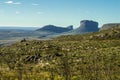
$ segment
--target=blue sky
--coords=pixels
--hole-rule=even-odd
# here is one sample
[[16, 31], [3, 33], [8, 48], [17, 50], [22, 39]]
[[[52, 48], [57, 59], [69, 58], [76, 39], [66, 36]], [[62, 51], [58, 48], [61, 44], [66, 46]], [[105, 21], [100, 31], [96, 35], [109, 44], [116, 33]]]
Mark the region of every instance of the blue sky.
[[93, 20], [99, 22], [99, 26], [101, 26], [106, 23], [119, 23], [120, 21], [120, 0], [0, 0], [0, 26], [18, 26], [41, 27], [45, 25], [51, 24], [59, 26], [63, 26], [65, 27], [70, 25], [74, 25], [74, 28], [79, 27], [81, 19], [82, 20]]

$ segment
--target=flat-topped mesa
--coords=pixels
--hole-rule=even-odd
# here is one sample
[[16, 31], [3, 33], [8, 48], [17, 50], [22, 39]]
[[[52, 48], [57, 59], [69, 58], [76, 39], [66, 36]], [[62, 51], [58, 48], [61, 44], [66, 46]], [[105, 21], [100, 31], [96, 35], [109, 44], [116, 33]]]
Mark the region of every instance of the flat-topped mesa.
[[80, 26], [77, 28], [73, 30], [66, 34], [83, 34], [92, 32], [96, 32], [99, 31], [98, 24], [99, 23], [91, 20], [83, 20], [81, 21], [80, 22]]
[[104, 24], [100, 30], [106, 30], [116, 27], [120, 27], [120, 23], [107, 23], [109, 24]]
[[80, 27], [79, 28], [81, 32], [95, 32], [99, 30], [98, 26], [98, 22], [97, 22], [90, 20], [82, 20], [80, 23]]
[[38, 31], [45, 31], [57, 33], [67, 32], [68, 31], [73, 30], [73, 26], [63, 27], [56, 26], [52, 25], [45, 25], [47, 26], [43, 26], [42, 28], [35, 30]]

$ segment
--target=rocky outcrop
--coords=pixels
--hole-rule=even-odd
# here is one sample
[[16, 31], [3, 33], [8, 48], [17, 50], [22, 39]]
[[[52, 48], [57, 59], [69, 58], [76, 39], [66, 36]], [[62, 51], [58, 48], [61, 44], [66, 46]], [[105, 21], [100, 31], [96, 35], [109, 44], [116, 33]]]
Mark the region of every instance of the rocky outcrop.
[[99, 31], [98, 24], [99, 23], [91, 20], [83, 20], [80, 22], [80, 26], [76, 29], [70, 32], [70, 34], [80, 34], [84, 33], [95, 32]]
[[71, 25], [67, 27], [68, 29], [73, 30], [73, 25]]
[[73, 26], [69, 26], [65, 28], [64, 27], [60, 27], [52, 25], [47, 25], [41, 28], [36, 30], [37, 31], [45, 31], [49, 32], [58, 33], [66, 32], [72, 30], [73, 30]]
[[78, 29], [82, 32], [95, 32], [99, 30], [98, 26], [98, 22], [88, 20], [84, 20], [80, 22], [80, 27]]
[[104, 24], [100, 30], [105, 30], [116, 27], [120, 27], [120, 23], [110, 23], [108, 24]]

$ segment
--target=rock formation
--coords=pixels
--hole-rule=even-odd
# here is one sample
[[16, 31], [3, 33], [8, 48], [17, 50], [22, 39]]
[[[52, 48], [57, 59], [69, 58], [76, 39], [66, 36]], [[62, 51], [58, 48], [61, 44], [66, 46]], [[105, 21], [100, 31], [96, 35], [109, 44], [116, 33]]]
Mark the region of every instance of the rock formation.
[[55, 33], [59, 33], [66, 32], [72, 30], [73, 30], [73, 26], [69, 26], [65, 28], [64, 27], [60, 27], [52, 25], [47, 25], [41, 28], [36, 30], [37, 31], [46, 31]]
[[71, 25], [67, 27], [68, 29], [73, 30], [73, 25]]
[[105, 30], [116, 27], [120, 27], [120, 23], [110, 23], [108, 24], [104, 24], [100, 30]]
[[78, 29], [82, 32], [95, 32], [99, 30], [98, 26], [98, 22], [86, 20], [83, 20], [79, 23], [81, 24], [79, 28]]
[[82, 20], [80, 23], [80, 25], [77, 29], [70, 31], [70, 34], [80, 34], [92, 32], [96, 32], [99, 31], [98, 24], [99, 23], [94, 21], [88, 20]]

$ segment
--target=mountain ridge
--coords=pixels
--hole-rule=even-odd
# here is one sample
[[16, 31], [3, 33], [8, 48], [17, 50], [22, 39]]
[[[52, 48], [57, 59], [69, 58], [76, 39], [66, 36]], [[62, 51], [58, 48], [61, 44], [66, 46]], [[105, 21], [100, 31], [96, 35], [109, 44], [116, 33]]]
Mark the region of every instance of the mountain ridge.
[[73, 26], [69, 26], [65, 28], [66, 27], [61, 27], [53, 25], [46, 25], [41, 28], [36, 30], [37, 31], [45, 31], [57, 33], [67, 32], [68, 31], [73, 30]]
[[100, 29], [101, 30], [105, 30], [116, 27], [120, 27], [120, 23], [106, 23], [108, 24], [104, 24]]

